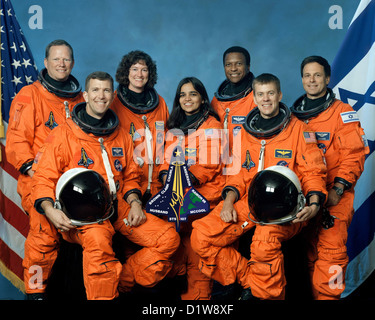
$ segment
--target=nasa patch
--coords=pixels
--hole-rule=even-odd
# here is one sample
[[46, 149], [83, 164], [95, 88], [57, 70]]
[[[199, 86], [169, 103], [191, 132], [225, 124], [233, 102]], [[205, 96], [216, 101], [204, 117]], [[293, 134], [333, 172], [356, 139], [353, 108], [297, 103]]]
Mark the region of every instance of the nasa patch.
[[236, 136], [237, 136], [238, 133], [240, 133], [242, 127], [240, 126], [235, 126], [233, 129], [233, 135]]
[[186, 164], [189, 169], [190, 167], [190, 166], [194, 165], [196, 163], [194, 159], [189, 158], [188, 160], [187, 158]]
[[123, 168], [122, 164], [121, 164], [120, 160], [116, 159], [114, 162], [115, 169], [119, 172], [121, 172]]
[[323, 143], [318, 143], [319, 150], [320, 149], [321, 149], [323, 153], [324, 154], [325, 154], [327, 149], [325, 144]]
[[288, 167], [289, 164], [284, 160], [280, 161], [276, 164], [278, 165]]

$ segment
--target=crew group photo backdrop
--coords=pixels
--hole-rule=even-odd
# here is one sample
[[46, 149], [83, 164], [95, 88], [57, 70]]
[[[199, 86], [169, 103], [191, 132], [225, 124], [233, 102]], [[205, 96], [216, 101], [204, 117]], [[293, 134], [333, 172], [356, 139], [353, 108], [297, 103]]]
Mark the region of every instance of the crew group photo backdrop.
[[[373, 123], [375, 116], [375, 47], [375, 0], [304, 0], [300, 1], [288, 0], [189, 0], [113, 0], [109, 1], [93, 0], [1, 0], [1, 107], [0, 138], [1, 146], [0, 181], [0, 300], [24, 300], [22, 273], [23, 244], [27, 235], [27, 217], [23, 211], [16, 190], [18, 173], [6, 161], [4, 148], [11, 100], [21, 88], [35, 80], [38, 72], [44, 68], [43, 62], [46, 44], [56, 39], [66, 39], [74, 49], [75, 63], [72, 73], [84, 87], [86, 75], [97, 70], [106, 71], [115, 78], [116, 69], [123, 55], [133, 50], [143, 50], [157, 63], [158, 79], [155, 89], [165, 99], [170, 111], [178, 82], [184, 77], [195, 76], [203, 82], [211, 100], [220, 83], [225, 79], [222, 56], [227, 48], [236, 45], [245, 47], [251, 54], [251, 70], [255, 76], [266, 72], [280, 77], [284, 103], [290, 107], [295, 100], [304, 93], [301, 81], [300, 64], [305, 57], [312, 55], [321, 55], [329, 61], [332, 67], [331, 87], [340, 99], [352, 105], [358, 113], [369, 142], [371, 153], [367, 156], [364, 173], [356, 187], [355, 209], [356, 213], [349, 231], [348, 250], [350, 261], [346, 278], [347, 286], [343, 296], [350, 296], [372, 273], [375, 268], [375, 220], [370, 216], [374, 208], [374, 152], [375, 129]], [[24, 69], [25, 76], [17, 75]]]

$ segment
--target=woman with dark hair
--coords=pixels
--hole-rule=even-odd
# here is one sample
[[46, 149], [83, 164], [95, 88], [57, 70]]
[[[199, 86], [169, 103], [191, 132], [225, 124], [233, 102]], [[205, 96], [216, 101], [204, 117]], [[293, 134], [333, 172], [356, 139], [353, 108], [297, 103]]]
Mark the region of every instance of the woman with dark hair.
[[[208, 111], [208, 114], [220, 121], [220, 119], [216, 112], [212, 108], [205, 88], [202, 82], [198, 79], [194, 77], [186, 77], [180, 81], [176, 91], [176, 95], [174, 99], [172, 112], [167, 122], [167, 129], [179, 128], [183, 129], [180, 125], [184, 124], [183, 128], [190, 123], [186, 123], [186, 119], [191, 115], [188, 109], [186, 113], [184, 106], [181, 106], [180, 100], [184, 92], [181, 96], [181, 90], [182, 86], [190, 84], [199, 95], [200, 95], [202, 102], [198, 109], [195, 110], [197, 113], [202, 114]], [[193, 119], [189, 118], [188, 122]]]
[[143, 193], [142, 201], [144, 206], [151, 196], [156, 194], [162, 186], [160, 182], [157, 178], [157, 172], [154, 166], [159, 164], [163, 158], [165, 124], [169, 116], [169, 112], [166, 104], [164, 100], [157, 92], [154, 88], [157, 81], [157, 69], [156, 64], [147, 53], [137, 50], [130, 52], [123, 57], [116, 71], [116, 80], [119, 84], [111, 108], [117, 115], [120, 121], [120, 125], [131, 135], [134, 142], [135, 152], [134, 156], [143, 172], [141, 179], [142, 195]]
[[[220, 152], [221, 144], [221, 132], [222, 126], [216, 113], [212, 108], [205, 88], [201, 81], [193, 77], [189, 77], [181, 80], [177, 88], [172, 111], [167, 123], [167, 129], [165, 149], [165, 160], [159, 171], [159, 178], [164, 182], [173, 150], [178, 144], [182, 147], [193, 186], [210, 204], [212, 210], [221, 199], [221, 191], [224, 185]], [[204, 214], [189, 216], [189, 221], [182, 223], [180, 230], [181, 243], [177, 253], [173, 271], [178, 275], [186, 270], [188, 285], [187, 291], [181, 294], [181, 299], [186, 300], [211, 299], [212, 281], [200, 272], [198, 266], [198, 256], [192, 251], [190, 243], [191, 226], [192, 220], [202, 218]]]

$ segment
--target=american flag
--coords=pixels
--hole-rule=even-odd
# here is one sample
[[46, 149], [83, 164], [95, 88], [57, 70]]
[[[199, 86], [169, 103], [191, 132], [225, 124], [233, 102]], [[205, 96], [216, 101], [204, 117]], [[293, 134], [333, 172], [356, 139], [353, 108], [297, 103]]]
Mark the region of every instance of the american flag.
[[36, 81], [38, 72], [33, 58], [19, 24], [17, 21], [13, 7], [10, 0], [1, 0], [1, 87], [1, 114], [0, 125], [3, 126], [3, 132], [0, 128], [0, 144], [1, 148], [0, 167], [0, 273], [5, 277], [16, 287], [24, 292], [22, 261], [24, 254], [24, 244], [29, 227], [28, 218], [24, 212], [21, 205], [21, 200], [17, 192], [17, 183], [18, 173], [12, 165], [7, 162], [5, 154], [5, 135], [9, 118], [9, 112], [12, 100], [22, 87]]
[[313, 132], [303, 132], [304, 138], [306, 143], [317, 143], [316, 136], [315, 138], [315, 133]]

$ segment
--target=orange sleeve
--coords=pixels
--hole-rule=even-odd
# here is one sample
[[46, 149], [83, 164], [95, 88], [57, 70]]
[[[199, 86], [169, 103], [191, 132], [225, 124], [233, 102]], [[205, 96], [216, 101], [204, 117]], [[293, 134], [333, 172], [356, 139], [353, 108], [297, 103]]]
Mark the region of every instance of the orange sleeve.
[[33, 89], [31, 85], [22, 88], [20, 92], [15, 97], [11, 105], [9, 117], [9, 123], [6, 138], [6, 154], [8, 162], [11, 163], [18, 171], [22, 165], [34, 159], [33, 144], [35, 132], [35, 117], [34, 102], [31, 96], [33, 95], [32, 91]]
[[335, 155], [337, 154], [337, 162], [339, 166], [336, 176], [337, 177], [345, 180], [351, 184], [354, 184], [358, 180], [364, 169], [365, 156], [369, 153], [369, 149], [366, 137], [363, 129], [362, 129], [359, 121], [344, 123], [346, 112], [355, 112], [349, 105], [343, 105], [347, 107], [340, 112], [340, 119], [337, 121], [339, 124], [335, 133], [334, 142], [334, 148], [338, 151]]
[[40, 149], [38, 153], [38, 162], [36, 163], [37, 169], [32, 178], [32, 189], [31, 193], [33, 204], [37, 199], [48, 198], [55, 199], [55, 190], [58, 179], [63, 174], [64, 170], [69, 164], [68, 156], [65, 151], [64, 145], [71, 143], [65, 140], [66, 134], [61, 125], [51, 132], [45, 144]]
[[318, 147], [315, 139], [315, 142], [311, 140], [310, 136], [306, 136], [310, 131], [313, 135], [313, 130], [306, 124], [298, 120], [299, 126], [294, 126], [293, 130], [293, 134], [298, 141], [298, 145], [297, 146], [298, 150], [296, 158], [296, 164], [294, 169], [301, 182], [302, 189], [305, 195], [305, 196], [310, 193], [320, 193], [327, 196], [326, 184], [327, 176], [327, 170], [322, 152]]

